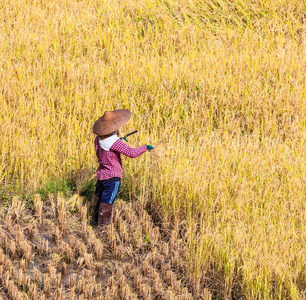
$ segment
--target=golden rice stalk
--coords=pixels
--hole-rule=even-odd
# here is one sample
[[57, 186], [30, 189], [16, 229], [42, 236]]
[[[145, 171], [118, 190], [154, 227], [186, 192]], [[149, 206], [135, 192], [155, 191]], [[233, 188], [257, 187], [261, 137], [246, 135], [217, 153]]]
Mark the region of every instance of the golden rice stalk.
[[117, 260], [121, 260], [123, 256], [123, 251], [124, 253], [123, 248], [123, 246], [118, 246], [113, 252], [113, 257], [117, 259]]
[[43, 238], [44, 239], [39, 238], [39, 253], [40, 255], [44, 255], [47, 256], [49, 252], [49, 242], [48, 240]]
[[143, 279], [141, 273], [140, 275], [137, 269], [134, 273], [134, 285], [136, 290], [139, 291], [140, 291], [142, 282], [143, 282]]
[[124, 278], [123, 269], [120, 267], [118, 267], [116, 271], [116, 273], [117, 279], [120, 287], [121, 284], [121, 287], [124, 280]]
[[63, 195], [61, 194], [63, 193], [58, 193], [57, 197], [56, 206], [58, 212], [61, 211], [67, 210], [66, 209], [66, 201]]
[[27, 237], [29, 241], [32, 241], [33, 240], [35, 231], [35, 227], [33, 223], [31, 223], [26, 227]]
[[110, 299], [116, 299], [118, 296], [118, 287], [115, 285], [114, 285], [111, 287], [110, 294], [112, 298]]
[[[184, 299], [188, 300], [192, 300], [193, 299], [192, 294], [193, 293], [190, 293], [186, 287], [183, 287], [182, 290], [182, 294], [184, 298]], [[202, 298], [205, 299], [207, 298]]]
[[212, 294], [205, 288], [204, 288], [201, 293], [201, 298], [205, 300], [212, 300]]
[[133, 300], [137, 300], [138, 298], [136, 294], [135, 293], [131, 293], [130, 295], [130, 299]]
[[64, 254], [66, 257], [68, 263], [70, 264], [72, 261], [74, 256], [74, 252], [73, 251], [69, 246], [67, 243], [64, 251]]
[[40, 274], [39, 270], [35, 267], [34, 268], [33, 275], [33, 279], [36, 284], [39, 284], [40, 280]]
[[48, 296], [49, 295], [47, 295], [43, 292], [41, 296], [41, 300], [45, 300], [49, 299]]
[[93, 297], [94, 289], [94, 284], [92, 283], [88, 283], [90, 284], [86, 284], [85, 291], [84, 290], [84, 295], [85, 299], [91, 299]]
[[77, 256], [80, 255], [80, 249], [81, 241], [79, 239], [75, 239], [75, 243], [74, 250], [76, 251], [75, 255]]
[[81, 278], [78, 282], [77, 286], [78, 288], [79, 295], [85, 292], [86, 286], [86, 282], [85, 278]]
[[93, 259], [93, 255], [92, 254], [84, 253], [84, 256], [85, 264], [88, 269], [92, 269], [94, 265]]
[[130, 263], [126, 263], [125, 265], [124, 263], [123, 269], [126, 274], [130, 274], [132, 270], [133, 267], [134, 269], [134, 266]]
[[0, 263], [0, 283], [2, 283], [2, 281], [4, 274], [4, 268]]
[[177, 242], [179, 241], [178, 234], [178, 229], [176, 228], [175, 227], [172, 231], [169, 245], [171, 249], [176, 249], [177, 247]]
[[26, 291], [28, 291], [30, 289], [31, 283], [31, 276], [27, 275], [24, 277], [24, 281], [23, 286], [24, 286]]
[[130, 287], [126, 282], [122, 288], [122, 298], [125, 299], [131, 299], [131, 292]]
[[76, 299], [75, 290], [76, 289], [75, 285], [74, 285], [70, 287], [69, 292], [69, 299], [73, 299], [72, 300]]
[[59, 266], [59, 262], [61, 261], [61, 257], [56, 253], [53, 253], [52, 256], [52, 261], [53, 265], [57, 267]]
[[57, 282], [57, 270], [50, 264], [48, 264], [47, 269], [47, 271], [50, 276], [50, 282], [52, 286], [56, 284]]
[[108, 286], [105, 290], [105, 296], [104, 294], [105, 300], [110, 300], [114, 299], [111, 294], [111, 288], [109, 287]]
[[61, 286], [62, 277], [62, 273], [60, 272], [58, 273], [57, 274], [56, 279], [55, 283], [56, 281], [56, 285], [54, 286], [59, 287]]
[[79, 257], [76, 263], [75, 264], [75, 268], [74, 266], [75, 270], [77, 270], [82, 266], [84, 262], [84, 258], [83, 257]]
[[94, 251], [96, 260], [99, 261], [102, 259], [103, 255], [103, 243], [99, 240], [95, 240], [94, 245]]
[[152, 221], [150, 216], [147, 212], [146, 210], [142, 210], [140, 216], [141, 221], [145, 232], [147, 232], [151, 229], [153, 225], [152, 226]]
[[110, 276], [107, 281], [107, 283], [108, 287], [112, 288], [115, 284], [116, 281], [114, 276]]
[[151, 287], [149, 285], [145, 284], [140, 284], [139, 293], [144, 299], [153, 299], [151, 292]]
[[165, 242], [163, 242], [161, 252], [162, 250], [162, 254], [166, 257], [164, 258], [168, 258], [169, 252], [169, 244]]
[[142, 266], [142, 273], [144, 276], [148, 276], [149, 271], [150, 269], [149, 262], [146, 260], [144, 260]]
[[104, 274], [104, 264], [101, 262], [97, 262], [95, 266], [95, 269], [98, 275], [100, 275]]
[[7, 216], [11, 216], [13, 222], [19, 222], [22, 216], [22, 213], [25, 207], [25, 203], [21, 202], [18, 197], [13, 197], [12, 202], [12, 203], [8, 208], [7, 212]]
[[155, 292], [155, 293], [159, 294], [163, 293], [163, 286], [161, 278], [158, 276], [154, 276], [153, 283], [153, 288]]
[[150, 244], [151, 242], [152, 246], [154, 246], [158, 245], [160, 242], [160, 232], [158, 227], [153, 227], [150, 231]]
[[142, 248], [143, 244], [143, 239], [142, 232], [139, 230], [137, 230], [134, 232], [133, 239], [136, 244], [136, 246], [138, 249]]
[[8, 285], [11, 278], [11, 275], [9, 270], [6, 270], [5, 275], [4, 273], [4, 278], [3, 282], [5, 287], [8, 288]]
[[69, 233], [68, 242], [69, 246], [72, 248], [74, 248], [76, 241], [76, 239], [74, 235], [70, 234]]
[[49, 195], [48, 196], [48, 200], [47, 200], [50, 204], [51, 208], [51, 212], [54, 217], [55, 217], [57, 212], [56, 205], [57, 204], [54, 198], [54, 196], [55, 195], [51, 194]]
[[92, 282], [90, 281], [95, 281], [95, 276], [91, 275], [93, 274], [92, 271], [85, 268], [83, 270], [83, 276], [86, 280]]
[[5, 224], [6, 228], [8, 231], [12, 231], [12, 224], [13, 226], [12, 221], [12, 216], [9, 214], [7, 214], [5, 220]]
[[20, 262], [20, 270], [21, 268], [24, 272], [26, 265], [26, 260], [25, 259], [21, 259]]
[[37, 285], [36, 283], [31, 283], [30, 286], [29, 291], [29, 295], [31, 299], [36, 300], [38, 296]]
[[12, 262], [9, 258], [8, 256], [4, 255], [3, 256], [3, 263], [5, 267], [5, 268], [9, 273], [10, 276], [15, 277], [17, 276], [17, 272]]
[[182, 260], [182, 259], [178, 251], [174, 251], [171, 260], [173, 267], [177, 268], [177, 269], [181, 268], [183, 263]]
[[[24, 235], [22, 231], [21, 230], [17, 230], [16, 228], [15, 239], [16, 243], [19, 244], [21, 240], [22, 242], [24, 239]], [[18, 226], [19, 228], [19, 225]]]
[[176, 298], [174, 291], [169, 287], [167, 290], [166, 295], [166, 300], [175, 300]]
[[61, 234], [60, 230], [57, 225], [54, 224], [53, 226], [52, 239], [53, 243], [56, 244], [58, 240], [61, 236]]
[[56, 299], [60, 300], [64, 299], [64, 293], [62, 288], [60, 287], [59, 286], [56, 290], [55, 297], [56, 295]]
[[112, 251], [115, 251], [116, 248], [117, 246], [116, 234], [115, 236], [116, 232], [113, 232], [115, 233], [111, 235], [110, 238], [110, 247]]
[[62, 195], [59, 192], [57, 199], [57, 206], [58, 218], [60, 230], [63, 232], [65, 230], [66, 226], [67, 211], [66, 210], [66, 202]]
[[43, 276], [43, 290], [44, 294], [48, 297], [51, 293], [51, 284], [50, 275], [48, 273], [44, 273]]
[[19, 293], [18, 289], [14, 283], [14, 281], [13, 280], [9, 280], [7, 283], [6, 287], [8, 292], [8, 295], [13, 299], [15, 299], [19, 298], [20, 299]]
[[79, 241], [79, 244], [78, 249], [79, 255], [85, 255], [83, 254], [87, 253], [87, 248], [85, 244]]
[[58, 213], [59, 229], [60, 227], [61, 232], [63, 232], [65, 230], [66, 226], [66, 216], [67, 214], [65, 210], [60, 210]]
[[77, 205], [79, 201], [80, 196], [78, 194], [74, 194], [72, 197], [67, 200], [67, 206], [70, 210], [74, 210]]
[[88, 229], [88, 222], [87, 220], [82, 220], [81, 223], [82, 232], [81, 230], [83, 236], [86, 237], [87, 237]]
[[126, 207], [126, 202], [125, 201], [121, 201], [121, 200], [117, 202], [116, 206], [118, 213], [120, 211], [124, 211]]
[[34, 197], [34, 207], [35, 215], [41, 225], [42, 222], [42, 207], [43, 203], [42, 205], [41, 195], [39, 194], [35, 194]]
[[24, 280], [23, 277], [24, 276], [23, 269], [20, 268], [18, 274], [17, 281], [17, 285], [20, 287], [22, 285]]
[[1, 228], [0, 235], [0, 251], [4, 251], [1, 249], [5, 249], [6, 247], [6, 241], [7, 237], [6, 236], [2, 231], [2, 230]]
[[102, 283], [98, 283], [97, 285], [96, 283], [94, 289], [95, 297], [97, 297], [97, 299], [101, 299], [101, 300], [103, 299], [102, 295], [103, 297], [103, 290], [102, 285], [103, 287]]
[[9, 254], [11, 258], [14, 258], [16, 253], [16, 245], [15, 241], [11, 240], [10, 239], [9, 248]]
[[65, 275], [67, 270], [67, 266], [65, 262], [63, 262], [61, 266], [61, 271], [62, 275]]
[[166, 273], [165, 280], [167, 283], [168, 284], [172, 284], [170, 283], [174, 280], [174, 276], [176, 279], [176, 277], [175, 273], [170, 270], [169, 269]]
[[72, 274], [69, 278], [68, 282], [68, 286], [71, 290], [74, 286], [75, 287], [77, 275], [76, 274]]
[[91, 241], [95, 241], [97, 238], [94, 230], [93, 227], [90, 226], [88, 229], [87, 235], [88, 233], [88, 239]]
[[81, 214], [81, 210], [83, 206], [84, 199], [81, 197], [80, 196], [78, 203], [78, 213]]
[[123, 276], [118, 277], [118, 286], [121, 290], [127, 283], [127, 279], [125, 275], [121, 275]]
[[125, 244], [129, 242], [129, 236], [127, 227], [126, 222], [122, 220], [123, 221], [119, 222], [118, 227], [118, 231], [121, 239]]
[[181, 293], [181, 280], [177, 280], [176, 276], [174, 277], [172, 277], [171, 284], [172, 289], [177, 293]]
[[82, 207], [81, 205], [80, 212], [80, 217], [81, 221], [86, 220], [87, 220], [87, 207], [88, 206], [84, 205]]
[[32, 248], [31, 244], [30, 244], [26, 241], [21, 241], [19, 245], [20, 252], [21, 252], [26, 261], [27, 262], [29, 263], [31, 259], [32, 253]]

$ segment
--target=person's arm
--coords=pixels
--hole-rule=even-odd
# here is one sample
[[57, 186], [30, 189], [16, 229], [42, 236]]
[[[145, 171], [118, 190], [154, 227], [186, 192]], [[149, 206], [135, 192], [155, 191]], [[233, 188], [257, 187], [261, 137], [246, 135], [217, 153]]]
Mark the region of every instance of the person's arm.
[[121, 141], [123, 140], [118, 139], [112, 146], [110, 149], [114, 151], [116, 151], [122, 153], [122, 154], [131, 158], [134, 158], [139, 156], [145, 152], [147, 151], [147, 146], [145, 145], [142, 146], [137, 148], [132, 148], [126, 144]]

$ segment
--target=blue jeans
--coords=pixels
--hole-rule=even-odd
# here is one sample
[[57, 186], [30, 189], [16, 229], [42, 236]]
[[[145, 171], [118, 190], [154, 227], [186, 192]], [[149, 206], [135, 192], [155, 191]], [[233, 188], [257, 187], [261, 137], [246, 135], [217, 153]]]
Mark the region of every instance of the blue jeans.
[[98, 180], [96, 184], [96, 187], [95, 194], [101, 201], [101, 203], [112, 204], [114, 203], [114, 199], [115, 200], [119, 190], [121, 182], [121, 180], [119, 180], [112, 182], [107, 181], [103, 180]]

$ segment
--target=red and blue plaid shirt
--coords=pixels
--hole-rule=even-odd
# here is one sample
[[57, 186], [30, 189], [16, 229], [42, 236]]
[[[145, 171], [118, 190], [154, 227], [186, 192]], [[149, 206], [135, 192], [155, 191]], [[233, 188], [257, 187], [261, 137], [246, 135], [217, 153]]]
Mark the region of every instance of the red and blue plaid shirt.
[[96, 172], [96, 175], [99, 180], [106, 180], [113, 177], [118, 177], [122, 178], [122, 164], [120, 155], [121, 153], [126, 156], [133, 158], [139, 156], [148, 150], [147, 149], [146, 145], [136, 148], [132, 148], [123, 142], [119, 139], [112, 145], [109, 151], [106, 151], [100, 147], [99, 142], [99, 137], [97, 136], [94, 142], [97, 158], [98, 158], [99, 166]]

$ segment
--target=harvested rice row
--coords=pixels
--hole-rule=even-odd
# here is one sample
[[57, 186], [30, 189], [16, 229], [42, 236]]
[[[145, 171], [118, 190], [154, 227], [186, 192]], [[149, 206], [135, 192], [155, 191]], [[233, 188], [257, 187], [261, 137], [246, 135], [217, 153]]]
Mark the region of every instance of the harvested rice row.
[[[183, 274], [189, 271], [186, 267], [186, 259], [184, 255], [184, 243], [180, 235], [180, 227], [169, 229], [167, 236], [162, 236], [160, 232], [161, 228], [155, 225], [150, 215], [141, 207], [134, 203], [127, 203], [123, 201], [118, 201], [112, 224], [102, 234], [89, 224], [88, 211], [88, 206], [76, 196], [67, 201], [60, 194], [56, 197], [51, 195], [44, 203], [36, 194], [30, 217], [24, 213], [26, 208], [17, 197], [10, 205], [1, 209], [6, 212], [6, 217], [1, 219], [0, 242], [1, 254], [0, 258], [2, 269], [9, 270], [9, 275], [3, 273], [1, 279], [6, 281], [5, 294], [23, 298], [21, 290], [31, 299], [154, 299], [191, 299], [192, 295]], [[72, 209], [78, 208], [76, 212], [72, 213]], [[35, 259], [40, 264], [33, 264]], [[73, 203], [77, 198], [78, 202]]]

